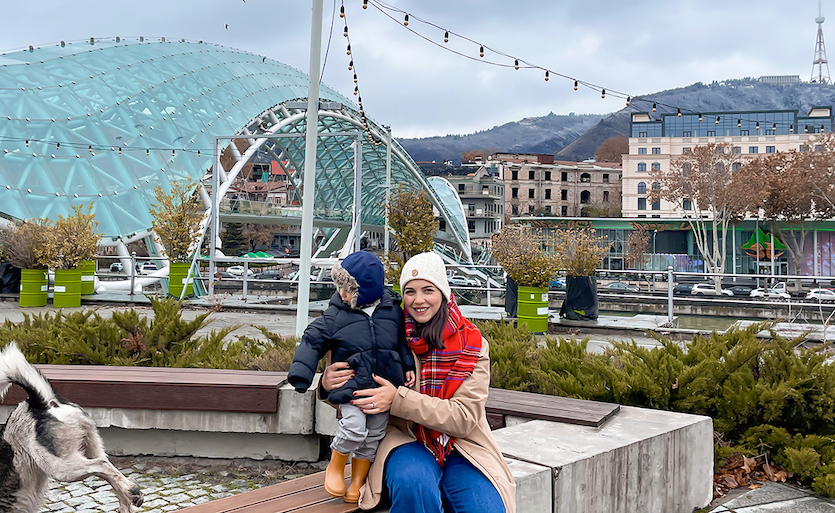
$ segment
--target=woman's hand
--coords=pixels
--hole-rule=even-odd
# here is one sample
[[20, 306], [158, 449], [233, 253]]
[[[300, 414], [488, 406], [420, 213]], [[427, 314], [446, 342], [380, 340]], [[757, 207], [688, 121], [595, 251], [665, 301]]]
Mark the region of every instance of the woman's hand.
[[411, 388], [414, 386], [415, 382], [415, 371], [406, 371], [405, 376], [406, 379], [404, 385], [407, 387]]
[[351, 368], [347, 362], [336, 362], [326, 367], [322, 376], [322, 388], [327, 392], [342, 386], [355, 375], [355, 371]]
[[375, 414], [389, 411], [397, 391], [396, 387], [385, 379], [376, 375], [372, 375], [373, 378], [381, 387], [370, 389], [358, 390], [354, 392], [355, 399], [350, 404], [358, 407], [366, 414]]

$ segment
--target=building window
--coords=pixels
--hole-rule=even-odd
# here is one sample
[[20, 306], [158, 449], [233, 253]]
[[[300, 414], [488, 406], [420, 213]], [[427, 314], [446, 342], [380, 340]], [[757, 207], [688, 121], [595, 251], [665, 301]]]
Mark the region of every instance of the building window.
[[645, 182], [639, 182], [637, 186], [637, 193], [640, 194], [646, 194], [647, 189], [646, 184]]
[[654, 162], [656, 163], [652, 163], [651, 168], [652, 171], [660, 171], [661, 169], [660, 163]]
[[692, 204], [690, 200], [688, 199], [683, 199], [682, 204], [682, 208], [685, 210], [691, 210], [692, 208]]
[[582, 173], [580, 179], [581, 182], [586, 183], [590, 183], [590, 174], [588, 173]]
[[590, 202], [590, 192], [586, 190], [582, 190], [580, 196], [580, 202], [584, 204], [586, 204]]
[[518, 170], [513, 170], [512, 173], [512, 180], [516, 181], [517, 179], [518, 181]]
[[734, 146], [732, 149], [732, 153], [735, 154], [741, 154], [741, 148], [739, 147]]
[[752, 146], [750, 147], [749, 148], [749, 154], [754, 154], [758, 153], [758, 147], [756, 146]]
[[563, 216], [567, 216], [568, 214], [567, 210], [567, 206], [563, 205], [561, 208], [561, 215]]
[[647, 137], [647, 131], [641, 132], [639, 130], [638, 137]]
[[552, 213], [552, 209], [551, 205], [546, 205], [545, 209], [549, 214]]
[[465, 184], [458, 184], [458, 189], [459, 193], [464, 192], [465, 192]]
[[645, 172], [646, 170], [646, 163], [638, 163], [637, 170], [637, 171], [641, 172]]
[[692, 148], [690, 147], [686, 147], [682, 148], [682, 153], [685, 154], [691, 154], [692, 152]]
[[568, 181], [568, 173], [566, 172], [561, 172], [561, 181], [565, 182]]
[[683, 131], [682, 137], [692, 137], [692, 132], [690, 131]]
[[774, 146], [766, 146], [766, 153], [775, 153], [776, 151], [776, 147]]
[[646, 215], [644, 214], [640, 214], [636, 217], [641, 218], [646, 218]]
[[551, 199], [551, 189], [545, 189], [545, 199]]
[[603, 202], [608, 202], [609, 200], [609, 191], [603, 191]]
[[653, 147], [652, 150], [652, 154], [661, 154], [661, 148], [659, 147]]
[[528, 190], [528, 198], [531, 199], [535, 198], [535, 189], [531, 188], [529, 189]]
[[476, 229], [475, 225], [475, 221], [468, 221], [468, 230], [470, 233], [474, 233]]
[[657, 192], [661, 190], [661, 186], [659, 182], [653, 182], [652, 187], [652, 191]]
[[805, 145], [800, 145], [799, 147], [799, 151], [802, 152], [808, 152], [809, 150], [809, 146]]
[[609, 183], [609, 174], [605, 173], [602, 175], [602, 179], [603, 183]]
[[740, 135], [743, 136], [747, 136], [749, 135], [749, 131], [747, 130], [740, 130]]
[[732, 163], [732, 170], [736, 171], [737, 170], [741, 167], [741, 163], [737, 162], [733, 162], [735, 163]]
[[446, 222], [444, 219], [440, 219], [439, 222], [439, 230], [445, 232], [446, 230]]
[[643, 155], [647, 154], [647, 148], [643, 147], [639, 147], [638, 149], [638, 153], [639, 155]]
[[535, 180], [535, 171], [530, 171], [528, 172], [529, 180]]
[[708, 130], [707, 132], [707, 136], [710, 137], [715, 137], [716, 135], [716, 134], [715, 130]]
[[568, 190], [562, 189], [561, 192], [561, 200], [566, 201], [568, 198]]
[[824, 150], [824, 149], [823, 145], [815, 145], [815, 152], [820, 152]]
[[528, 212], [531, 213], [534, 211], [534, 205], [530, 204], [528, 206]]
[[651, 204], [651, 209], [654, 210], [660, 210], [660, 201], [656, 201]]
[[646, 210], [646, 198], [638, 198], [637, 205], [637, 209], [640, 210]]
[[512, 205], [512, 215], [514, 215], [514, 216], [519, 214], [518, 207], [518, 205], [514, 205], [516, 204]]
[[518, 189], [519, 188], [515, 187], [511, 189], [512, 195], [511, 197], [514, 198], [518, 198]]
[[544, 180], [549, 181], [551, 180], [551, 171], [544, 171]]

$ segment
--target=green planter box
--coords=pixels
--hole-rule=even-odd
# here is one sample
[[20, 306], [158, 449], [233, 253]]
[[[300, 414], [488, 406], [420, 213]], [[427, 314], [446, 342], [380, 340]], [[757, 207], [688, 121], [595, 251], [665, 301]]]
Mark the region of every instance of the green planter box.
[[187, 282], [188, 284], [185, 291], [185, 296], [193, 295], [193, 278], [189, 277], [190, 263], [173, 263], [169, 265], [169, 270], [168, 293], [171, 295], [179, 298], [183, 292], [183, 285]]
[[78, 268], [81, 272], [81, 293], [82, 295], [95, 293], [95, 269], [96, 265], [95, 261], [86, 261], [80, 263]]
[[543, 333], [548, 331], [548, 288], [526, 287], [518, 286], [517, 317], [519, 323], [526, 323], [530, 331], [534, 333]]
[[20, 288], [20, 296], [19, 303], [21, 307], [37, 307], [46, 306], [47, 302], [48, 279], [46, 269], [21, 269]]
[[53, 292], [53, 306], [62, 308], [67, 307], [78, 307], [81, 303], [81, 269], [59, 269], [55, 271], [55, 278]]

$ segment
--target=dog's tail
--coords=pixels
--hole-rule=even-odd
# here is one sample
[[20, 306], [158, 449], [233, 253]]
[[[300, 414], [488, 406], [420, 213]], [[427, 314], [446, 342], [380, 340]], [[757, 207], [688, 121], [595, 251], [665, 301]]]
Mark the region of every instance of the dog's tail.
[[45, 406], [56, 399], [55, 393], [45, 378], [28, 362], [15, 343], [13, 341], [0, 352], [0, 401], [4, 398], [11, 384], [18, 384], [28, 393], [31, 407], [33, 402]]

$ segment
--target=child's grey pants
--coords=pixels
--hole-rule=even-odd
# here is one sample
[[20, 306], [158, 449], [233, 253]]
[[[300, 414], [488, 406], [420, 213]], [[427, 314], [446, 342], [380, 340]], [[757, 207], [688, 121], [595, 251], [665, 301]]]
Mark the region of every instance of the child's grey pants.
[[388, 412], [370, 415], [364, 414], [359, 407], [348, 404], [339, 405], [341, 418], [338, 423], [336, 435], [330, 447], [343, 454], [353, 454], [353, 458], [364, 459], [374, 462], [378, 445], [384, 436], [389, 416]]

